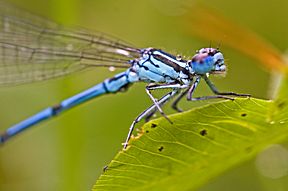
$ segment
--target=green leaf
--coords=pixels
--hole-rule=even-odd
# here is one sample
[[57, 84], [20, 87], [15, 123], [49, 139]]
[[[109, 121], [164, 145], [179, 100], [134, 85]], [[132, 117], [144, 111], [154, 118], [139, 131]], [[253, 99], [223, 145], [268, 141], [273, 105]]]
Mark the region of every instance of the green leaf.
[[149, 190], [153, 190], [157, 191], [162, 190], [193, 190], [204, 184], [213, 178], [253, 157], [262, 150], [271, 144], [280, 142], [286, 140], [288, 135], [288, 109], [287, 104], [288, 92], [288, 80], [285, 79], [278, 97], [275, 101], [263, 100], [251, 98], [238, 98], [233, 101], [224, 101], [193, 109], [187, 112], [168, 116], [174, 122], [171, 124], [162, 118], [152, 121], [144, 125], [141, 132], [136, 137], [131, 140], [128, 148], [118, 153], [97, 181], [93, 190]]

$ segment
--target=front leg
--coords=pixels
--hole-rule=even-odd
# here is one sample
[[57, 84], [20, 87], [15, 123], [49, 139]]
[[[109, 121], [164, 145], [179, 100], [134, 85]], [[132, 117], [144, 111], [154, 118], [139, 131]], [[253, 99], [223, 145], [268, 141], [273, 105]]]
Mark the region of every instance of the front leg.
[[208, 75], [204, 75], [203, 77], [205, 81], [212, 91], [217, 95], [228, 95], [240, 97], [249, 97], [252, 95], [248, 94], [240, 94], [232, 92], [219, 92], [215, 85], [211, 82], [207, 76]]
[[[202, 100], [215, 99], [219, 98], [226, 99], [234, 100], [234, 99], [227, 96], [221, 94], [212, 96], [206, 96], [193, 98], [193, 94], [196, 88], [200, 82], [201, 76], [197, 76], [194, 82], [189, 89], [187, 93], [187, 100], [192, 101], [198, 101]], [[211, 84], [213, 85], [212, 82]]]

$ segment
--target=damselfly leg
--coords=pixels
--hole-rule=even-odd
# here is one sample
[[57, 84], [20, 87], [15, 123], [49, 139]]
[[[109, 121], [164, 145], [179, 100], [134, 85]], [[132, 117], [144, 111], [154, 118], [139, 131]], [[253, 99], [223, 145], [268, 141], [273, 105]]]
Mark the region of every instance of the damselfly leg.
[[[219, 92], [215, 85], [210, 81], [207, 75], [203, 75], [203, 77], [206, 83], [213, 92], [214, 93], [218, 95], [227, 95], [239, 97], [249, 97], [252, 95], [248, 94], [241, 94], [233, 92]], [[221, 97], [219, 98], [230, 99], [227, 97]]]
[[178, 112], [182, 112], [184, 111], [180, 108], [178, 106], [179, 101], [184, 97], [185, 97], [185, 94], [186, 96], [189, 90], [189, 88], [188, 88], [186, 89], [178, 95], [171, 105], [172, 109], [176, 110]]
[[152, 84], [154, 85], [150, 85], [146, 86], [146, 92], [152, 100], [154, 104], [159, 111], [163, 117], [165, 117], [172, 125], [172, 122], [166, 115], [161, 108], [158, 101], [157, 100], [151, 93], [151, 90], [162, 89], [181, 89], [189, 87], [187, 86], [189, 85], [173, 84]]
[[[151, 115], [151, 112], [153, 112], [157, 111], [157, 106], [154, 104], [152, 105], [137, 116], [133, 121], [129, 129], [129, 131], [127, 137], [125, 141], [125, 143], [123, 143], [124, 149], [128, 146], [128, 143], [130, 139], [134, 129], [135, 125], [139, 122], [144, 118], [147, 116]], [[158, 104], [161, 105], [165, 104], [169, 100], [175, 96], [179, 91], [179, 89], [174, 89], [174, 90], [166, 94], [161, 98], [159, 99]]]

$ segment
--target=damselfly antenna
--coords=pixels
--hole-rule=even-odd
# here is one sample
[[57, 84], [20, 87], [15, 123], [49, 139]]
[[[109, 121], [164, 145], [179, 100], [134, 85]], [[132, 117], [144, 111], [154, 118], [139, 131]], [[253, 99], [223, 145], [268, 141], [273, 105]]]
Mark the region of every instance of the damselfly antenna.
[[217, 50], [220, 50], [222, 43], [220, 40], [218, 44], [216, 47]]

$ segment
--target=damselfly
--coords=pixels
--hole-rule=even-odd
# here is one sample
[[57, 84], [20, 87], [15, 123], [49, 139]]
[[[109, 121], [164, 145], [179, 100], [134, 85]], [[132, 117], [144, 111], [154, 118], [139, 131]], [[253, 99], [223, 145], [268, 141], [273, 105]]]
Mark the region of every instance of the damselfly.
[[[148, 121], [157, 110], [169, 121], [172, 123], [160, 107], [176, 96], [177, 96], [171, 106], [177, 111], [182, 111], [177, 106], [178, 103], [186, 94], [189, 101], [219, 98], [234, 100], [232, 96], [250, 96], [247, 94], [239, 94], [231, 92], [219, 92], [209, 79], [209, 74], [220, 74], [225, 73], [226, 69], [223, 55], [218, 49], [212, 48], [203, 48], [196, 52], [191, 60], [185, 60], [180, 57], [169, 54], [159, 49], [153, 48], [135, 48], [121, 41], [106, 35], [94, 34], [84, 31], [65, 28], [47, 20], [30, 14], [10, 6], [1, 2], [0, 9], [0, 83], [2, 86], [20, 84], [43, 80], [61, 76], [85, 69], [97, 67], [104, 67], [127, 68], [125, 71], [105, 80], [101, 83], [94, 86], [89, 89], [69, 98], [54, 106], [45, 109], [25, 120], [7, 129], [0, 137], [0, 142], [3, 143], [15, 135], [30, 127], [55, 116], [71, 108], [98, 96], [105, 94], [118, 92], [128, 88], [128, 86], [135, 82], [144, 82], [149, 84], [146, 87], [146, 92], [153, 102], [153, 105], [148, 108], [137, 117], [131, 125], [123, 147], [126, 148], [133, 131], [135, 124], [145, 117]], [[202, 77], [215, 95], [193, 98], [193, 93], [199, 83]], [[158, 100], [152, 95], [151, 91], [159, 89], [168, 89], [172, 90]]]

